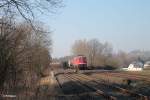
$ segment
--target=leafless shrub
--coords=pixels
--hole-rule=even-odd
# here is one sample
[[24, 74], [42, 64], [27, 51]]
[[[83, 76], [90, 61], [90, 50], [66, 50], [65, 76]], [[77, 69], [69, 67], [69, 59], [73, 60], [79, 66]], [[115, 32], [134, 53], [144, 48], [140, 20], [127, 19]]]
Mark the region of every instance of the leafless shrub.
[[23, 90], [26, 88], [30, 88], [34, 90], [36, 88], [36, 84], [42, 74], [42, 71], [47, 67], [49, 67], [50, 57], [50, 53], [51, 43], [52, 42], [47, 40], [47, 34], [50, 32], [45, 31], [42, 27], [38, 25], [39, 31], [35, 31], [37, 32], [35, 35], [35, 32], [30, 25], [24, 22], [25, 23], [16, 24], [10, 19], [1, 19], [0, 34], [0, 68], [1, 66], [0, 75], [0, 86], [1, 91], [7, 88], [14, 92], [18, 92], [17, 89], [18, 88], [23, 88], [19, 90]]

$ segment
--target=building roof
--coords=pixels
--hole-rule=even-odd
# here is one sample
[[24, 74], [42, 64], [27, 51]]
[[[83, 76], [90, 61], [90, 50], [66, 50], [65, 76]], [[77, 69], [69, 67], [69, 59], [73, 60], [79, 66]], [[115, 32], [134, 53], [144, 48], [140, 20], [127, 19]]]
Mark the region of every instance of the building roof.
[[128, 66], [132, 65], [136, 68], [143, 68], [143, 64], [144, 63], [135, 61], [133, 62]]

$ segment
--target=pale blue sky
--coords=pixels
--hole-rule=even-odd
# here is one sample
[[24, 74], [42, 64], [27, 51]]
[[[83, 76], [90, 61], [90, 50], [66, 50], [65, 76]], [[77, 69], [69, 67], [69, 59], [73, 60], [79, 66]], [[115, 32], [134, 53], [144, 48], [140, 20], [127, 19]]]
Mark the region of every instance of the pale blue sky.
[[75, 40], [82, 39], [90, 39], [95, 38], [99, 39], [99, 41], [103, 42], [107, 41], [113, 45], [115, 51], [119, 50], [130, 51], [137, 49], [146, 50], [150, 50], [150, 44], [149, 46], [150, 40], [150, 0], [64, 0], [65, 7], [60, 9], [59, 12], [56, 16], [50, 17], [49, 16], [47, 20], [44, 21], [52, 28], [50, 29], [54, 31], [52, 35], [53, 43], [53, 51], [52, 56], [55, 57], [65, 56], [70, 54], [71, 52], [71, 46]]

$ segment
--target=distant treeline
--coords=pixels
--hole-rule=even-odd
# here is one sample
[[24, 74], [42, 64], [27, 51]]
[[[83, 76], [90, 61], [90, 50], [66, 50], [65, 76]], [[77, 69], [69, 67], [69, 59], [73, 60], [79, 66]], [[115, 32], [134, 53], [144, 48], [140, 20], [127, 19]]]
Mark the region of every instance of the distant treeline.
[[128, 53], [124, 51], [119, 51], [118, 53], [114, 53], [113, 50], [113, 46], [109, 43], [107, 42], [103, 43], [98, 40], [99, 39], [94, 39], [88, 40], [85, 39], [81, 40], [76, 40], [72, 46], [72, 55], [70, 56], [63, 57], [55, 59], [53, 60], [56, 61], [66, 61], [70, 59], [74, 56], [79, 55], [83, 55], [87, 57], [88, 65], [88, 66], [97, 67], [97, 68], [100, 67], [104, 69], [105, 67], [112, 68], [116, 68], [127, 67], [131, 62], [136, 61], [140, 61], [144, 63], [145, 61], [149, 61], [150, 59], [150, 51], [146, 51], [136, 50], [133, 51]]

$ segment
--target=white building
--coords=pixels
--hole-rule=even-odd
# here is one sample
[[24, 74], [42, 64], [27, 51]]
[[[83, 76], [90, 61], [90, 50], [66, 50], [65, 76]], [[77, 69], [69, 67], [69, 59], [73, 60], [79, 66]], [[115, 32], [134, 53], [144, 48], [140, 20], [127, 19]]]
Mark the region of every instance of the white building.
[[144, 67], [144, 69], [148, 69], [149, 68], [150, 70], [150, 61], [146, 61], [148, 62], [145, 62]]
[[139, 62], [134, 62], [130, 64], [127, 69], [129, 71], [142, 71], [144, 66], [143, 63]]

